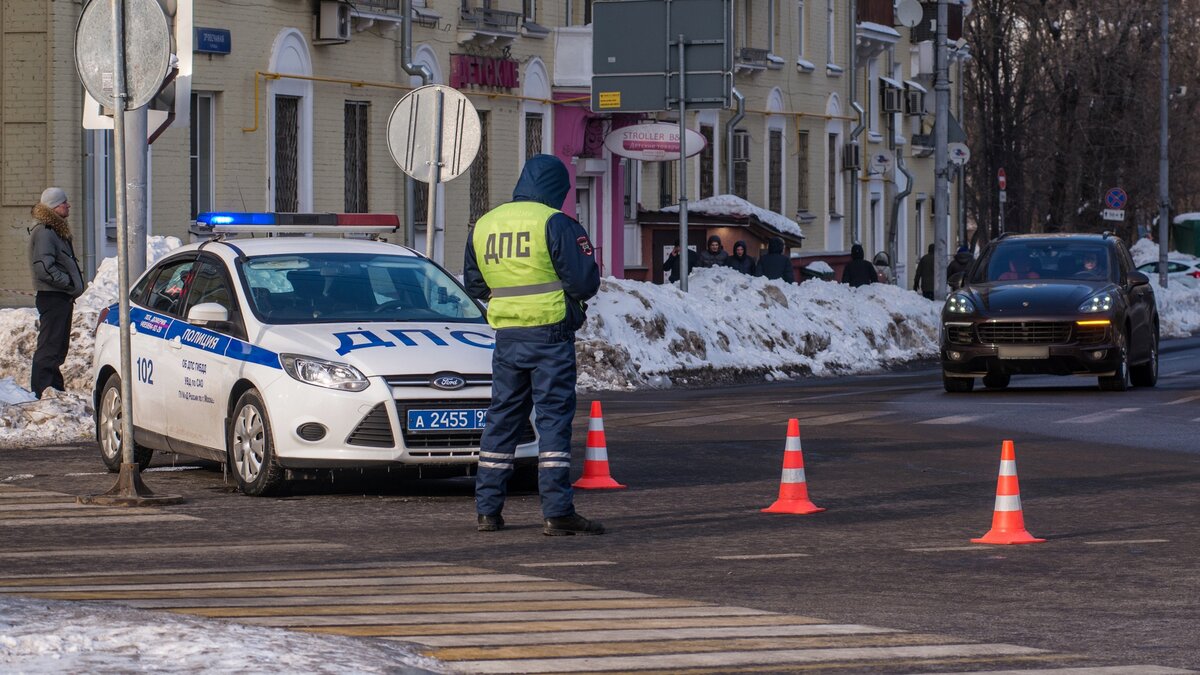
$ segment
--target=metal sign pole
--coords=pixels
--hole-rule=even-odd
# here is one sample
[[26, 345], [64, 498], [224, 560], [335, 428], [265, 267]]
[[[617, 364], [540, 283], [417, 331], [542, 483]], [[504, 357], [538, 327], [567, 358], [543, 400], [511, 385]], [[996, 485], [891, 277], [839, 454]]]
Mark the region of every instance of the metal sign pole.
[[935, 246], [934, 263], [934, 299], [941, 301], [947, 298], [947, 239], [949, 232], [949, 188], [948, 137], [949, 97], [947, 32], [948, 9], [947, 0], [939, 0], [937, 10], [937, 39], [936, 48], [937, 60], [935, 85], [936, 97], [935, 140], [935, 199], [934, 240]]
[[1158, 260], [1159, 282], [1163, 288], [1168, 288], [1168, 261], [1169, 209], [1170, 205], [1169, 190], [1169, 152], [1168, 106], [1170, 93], [1169, 80], [1169, 0], [1162, 0], [1160, 23], [1161, 38], [1160, 51], [1160, 130], [1159, 203], [1159, 255]]
[[115, 52], [115, 61], [113, 77], [113, 92], [116, 105], [114, 112], [114, 162], [116, 223], [118, 258], [118, 294], [119, 308], [121, 388], [121, 447], [123, 464], [134, 464], [132, 397], [132, 365], [130, 337], [129, 270], [128, 214], [125, 200], [126, 188], [126, 177], [125, 118], [127, 97], [126, 88], [125, 57], [124, 0], [111, 0], [113, 9], [113, 29]]
[[440, 182], [443, 164], [441, 160], [442, 155], [444, 100], [444, 92], [439, 88], [435, 92], [436, 110], [430, 165], [431, 176], [428, 186], [426, 233], [426, 257], [434, 260], [434, 240], [436, 236], [436, 225], [435, 221], [437, 188]]
[[688, 260], [688, 222], [687, 199], [686, 140], [686, 84], [685, 49], [684, 34], [678, 34], [679, 77], [679, 100], [678, 104], [679, 112], [679, 139], [680, 147], [679, 168], [679, 191], [680, 195], [679, 204], [679, 235], [682, 248], [679, 258], [679, 263], [681, 290], [687, 293], [689, 269]]

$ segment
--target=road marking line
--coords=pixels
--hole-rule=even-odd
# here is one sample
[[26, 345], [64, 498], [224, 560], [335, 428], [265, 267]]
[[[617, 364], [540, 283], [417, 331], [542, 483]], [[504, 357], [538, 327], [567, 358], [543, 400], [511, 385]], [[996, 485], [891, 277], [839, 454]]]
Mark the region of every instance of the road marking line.
[[937, 675], [1185, 675], [1190, 674], [1195, 675], [1195, 670], [1181, 670], [1177, 668], [1167, 668], [1163, 665], [1100, 665], [1093, 668], [1040, 668], [1036, 670], [972, 670], [968, 673], [941, 673]]
[[270, 594], [246, 592], [200, 598], [186, 594], [149, 598], [121, 598], [120, 603], [145, 608], [293, 606], [297, 607], [352, 603], [361, 605], [394, 604], [393, 598], [400, 596], [432, 597], [438, 595], [454, 597], [477, 592], [492, 595], [540, 591], [572, 591], [601, 590], [586, 585], [563, 582], [512, 582], [487, 584], [485, 589], [475, 585], [449, 584], [431, 584], [421, 585], [298, 590], [294, 589], [277, 589]]
[[954, 551], [985, 551], [992, 550], [985, 546], [974, 545], [976, 546], [957, 546], [935, 547], [909, 548], [904, 549], [905, 551], [916, 552], [931, 552]]
[[[574, 634], [614, 629], [613, 620], [568, 620], [564, 621], [471, 623], [447, 623], [443, 624], [324, 627], [308, 628], [305, 632], [402, 640], [411, 636], [442, 636], [489, 635], [497, 640], [497, 646], [505, 646], [504, 636], [518, 636], [530, 632], [556, 636], [560, 634], [569, 637]], [[817, 625], [824, 622], [817, 619], [773, 615], [765, 616], [629, 619], [620, 621], [617, 625], [630, 632], [642, 630], [711, 629], [737, 627], [757, 627], [760, 631], [765, 627]], [[543, 641], [550, 644], [577, 644], [568, 640], [560, 641], [555, 638], [548, 638]], [[648, 641], [652, 636], [643, 639]]]
[[[110, 557], [124, 555], [134, 555], [138, 556], [192, 553], [202, 550], [207, 552], [270, 551], [312, 551], [344, 549], [346, 545], [320, 542], [302, 542], [298, 543], [274, 543], [231, 545], [191, 546], [163, 546], [103, 548], [90, 547], [81, 549], [46, 549], [34, 550], [0, 551], [0, 559], [55, 558], [96, 557]], [[0, 586], [5, 583], [0, 579]], [[93, 577], [100, 580], [104, 577]]]
[[34, 518], [7, 520], [0, 520], [0, 526], [11, 526], [15, 527], [26, 526], [63, 525], [102, 525], [131, 524], [151, 522], [171, 522], [198, 521], [202, 519], [196, 517], [178, 514], [164, 514], [160, 515], [146, 515], [87, 517], [39, 518]]
[[1134, 544], [1163, 543], [1168, 543], [1170, 540], [1162, 539], [1142, 539], [1138, 540], [1122, 540], [1100, 541], [1088, 541], [1082, 542], [1086, 545], [1111, 545]]
[[555, 631], [535, 632], [523, 630], [507, 634], [484, 635], [472, 633], [444, 635], [409, 635], [407, 641], [435, 647], [509, 645], [524, 645], [566, 643], [585, 643], [653, 640], [658, 639], [711, 639], [745, 637], [844, 635], [871, 633], [892, 633], [903, 632], [899, 630], [854, 624], [801, 624], [793, 625], [730, 626], [683, 628], [628, 629], [624, 628], [577, 631]]
[[[65, 591], [49, 591], [36, 593], [45, 599], [109, 599], [122, 601], [143, 600], [188, 599], [289, 598], [317, 597], [356, 597], [363, 594], [373, 595], [423, 593], [434, 592], [483, 591], [508, 587], [510, 583], [496, 582], [497, 576], [481, 577], [479, 581], [468, 583], [453, 582], [440, 578], [434, 578], [438, 583], [428, 584], [414, 583], [410, 585], [398, 584], [375, 586], [356, 586], [269, 588], [206, 589], [195, 591], [185, 589], [138, 592], [134, 591], [121, 591], [111, 592], [97, 591], [80, 593]], [[12, 592], [7, 589], [0, 589], [3, 592]]]
[[1115, 414], [1138, 412], [1142, 408], [1120, 408], [1118, 409], [1111, 409], [1076, 417], [1059, 420], [1059, 423], [1081, 424], [1099, 422], [1110, 419]]
[[74, 496], [56, 492], [41, 491], [23, 490], [0, 489], [0, 500], [17, 499], [39, 497], [54, 497], [74, 501]]
[[964, 644], [963, 640], [941, 635], [900, 633], [875, 635], [756, 638], [739, 638], [716, 640], [690, 640], [631, 642], [607, 644], [556, 644], [512, 647], [454, 648], [437, 649], [425, 654], [443, 661], [551, 658], [566, 657], [627, 656], [642, 654], [688, 653], [759, 650], [777, 650], [787, 648], [834, 648], [945, 644]]
[[30, 504], [13, 504], [8, 502], [0, 503], [0, 513], [11, 512], [30, 512], [55, 510], [88, 511], [119, 510], [130, 514], [161, 513], [161, 511], [152, 508], [122, 507], [110, 507], [90, 505], [82, 505], [75, 503], [73, 500], [69, 502]]
[[616, 565], [617, 563], [613, 561], [602, 561], [587, 561], [565, 562], [552, 562], [528, 563], [518, 564], [522, 567], [529, 567], [533, 568], [540, 567], [563, 567], [586, 566], [597, 566]]
[[[252, 565], [238, 568], [239, 572], [213, 572], [212, 567], [196, 568], [149, 568], [126, 572], [112, 572], [98, 576], [94, 571], [53, 574], [12, 575], [0, 577], [0, 586], [39, 583], [46, 585], [65, 583], [145, 582], [154, 578], [169, 580], [185, 575], [194, 580], [213, 580], [259, 579], [264, 574], [280, 575], [284, 579], [288, 574], [301, 573], [305, 575], [297, 578], [321, 578], [325, 575], [363, 577], [376, 573], [390, 575], [394, 574], [393, 568], [403, 568], [441, 566], [445, 563], [427, 561], [415, 562], [390, 561], [386, 562], [367, 562], [354, 565], [321, 564], [317, 565], [259, 566]], [[163, 545], [148, 544], [144, 545], [83, 548], [77, 549], [85, 552], [111, 550], [133, 553], [160, 548], [175, 549], [206, 549], [209, 544], [195, 543], [191, 544]], [[265, 542], [239, 545], [217, 546], [212, 548], [256, 548], [261, 545], [302, 545], [323, 543], [316, 540], [266, 540]], [[64, 549], [50, 549], [57, 552]]]
[[738, 555], [724, 556], [715, 556], [714, 559], [721, 560], [748, 560], [771, 559], [796, 558], [801, 557], [809, 557], [811, 554], [799, 553], [779, 553], [777, 554]]
[[679, 621], [690, 621], [692, 625], [711, 625], [711, 622], [701, 622], [702, 618], [720, 617], [723, 625], [758, 625], [745, 623], [744, 617], [769, 617], [761, 622], [776, 626], [785, 617], [761, 610], [735, 607], [684, 607], [670, 608], [619, 610], [548, 610], [517, 612], [502, 611], [494, 612], [467, 611], [441, 614], [421, 614], [306, 616], [268, 617], [238, 619], [241, 623], [278, 627], [352, 626], [356, 625], [391, 626], [427, 624], [413, 629], [425, 632], [430, 624], [461, 626], [448, 631], [470, 630], [472, 626], [490, 624], [501, 626], [515, 622], [522, 624], [518, 628], [508, 627], [509, 631], [515, 632], [534, 626], [536, 622], [552, 622], [545, 625], [553, 626], [559, 622], [582, 621], [608, 621], [597, 626], [612, 628], [614, 620], [620, 620], [623, 625], [632, 620], [667, 619], [671, 621], [655, 627], [685, 627]]
[[877, 661], [900, 658], [934, 658], [964, 656], [1010, 656], [1043, 653], [1043, 650], [1002, 644], [961, 644], [947, 645], [813, 649], [727, 652], [711, 654], [669, 654], [586, 658], [464, 661], [456, 662], [455, 666], [468, 672], [485, 673], [514, 673], [586, 672], [606, 670], [621, 670], [720, 667], [759, 664], [813, 663], [834, 661], [861, 660]]
[[800, 424], [801, 428], [815, 426], [824, 426], [829, 425], [863, 421], [889, 415], [896, 414], [892, 411], [858, 411], [854, 412], [817, 416], [809, 418], [800, 418]]
[[1165, 403], [1164, 405], [1168, 406], [1181, 404], [1189, 402], [1194, 401], [1200, 400], [1200, 395], [1193, 395]]
[[547, 581], [541, 578], [522, 575], [489, 574], [482, 568], [459, 568], [435, 566], [405, 570], [394, 570], [387, 576], [355, 576], [315, 578], [304, 576], [299, 579], [287, 574], [273, 580], [268, 574], [237, 579], [206, 581], [182, 581], [171, 583], [135, 583], [85, 584], [65, 587], [51, 584], [41, 585], [30, 583], [24, 586], [8, 588], [4, 592], [35, 592], [65, 590], [76, 592], [105, 591], [147, 591], [170, 590], [251, 589], [373, 586], [400, 585], [412, 583], [429, 583], [429, 579], [444, 579], [452, 583], [455, 579], [490, 580], [502, 577], [508, 581]]
[[917, 424], [940, 425], [957, 425], [970, 423], [980, 419], [983, 416], [975, 415], [954, 415], [930, 419], [917, 422]]
[[302, 596], [263, 598], [254, 597], [201, 599], [192, 597], [169, 600], [122, 600], [121, 604], [147, 609], [171, 609], [194, 608], [223, 609], [267, 607], [289, 607], [299, 614], [307, 614], [310, 607], [319, 607], [337, 604], [356, 608], [352, 613], [358, 615], [376, 614], [372, 606], [422, 603], [460, 603], [467, 606], [459, 611], [470, 611], [470, 607], [479, 602], [572, 600], [654, 598], [655, 596], [629, 591], [603, 589], [515, 591], [490, 592], [475, 588], [475, 592], [452, 592], [417, 594], [404, 593], [360, 595], [318, 596]]
[[728, 413], [726, 414], [684, 417], [653, 422], [643, 425], [653, 427], [684, 427], [710, 423], [738, 420], [746, 417], [746, 413]]
[[[649, 597], [641, 598], [602, 600], [500, 602], [478, 602], [470, 606], [481, 611], [508, 611], [574, 609], [621, 609], [710, 606], [696, 601]], [[302, 611], [311, 615], [337, 615], [375, 613], [381, 614], [398, 613], [445, 613], [462, 612], [462, 603], [406, 603], [377, 605], [368, 607], [350, 604], [307, 607]], [[298, 613], [295, 607], [202, 608], [201, 608], [173, 608], [174, 613], [199, 615], [209, 617], [240, 618], [245, 617], [290, 616]]]
[[[0, 510], [0, 521], [19, 520], [32, 518], [47, 519], [90, 518], [100, 518], [108, 516], [135, 515], [158, 515], [160, 511], [149, 509], [144, 514], [140, 514], [135, 511], [130, 513], [131, 509], [119, 507], [91, 507], [88, 511], [79, 511], [67, 509], [24, 511], [6, 511]], [[65, 505], [38, 505], [42, 506], [67, 506]]]

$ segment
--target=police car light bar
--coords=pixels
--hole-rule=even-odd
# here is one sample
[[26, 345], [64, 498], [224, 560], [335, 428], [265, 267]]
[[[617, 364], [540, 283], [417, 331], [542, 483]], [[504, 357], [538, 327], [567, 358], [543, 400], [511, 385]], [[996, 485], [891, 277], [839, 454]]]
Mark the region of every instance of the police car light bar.
[[394, 214], [370, 213], [272, 213], [207, 212], [199, 214], [195, 224], [200, 231], [215, 234], [369, 234], [395, 232], [400, 228], [399, 218]]

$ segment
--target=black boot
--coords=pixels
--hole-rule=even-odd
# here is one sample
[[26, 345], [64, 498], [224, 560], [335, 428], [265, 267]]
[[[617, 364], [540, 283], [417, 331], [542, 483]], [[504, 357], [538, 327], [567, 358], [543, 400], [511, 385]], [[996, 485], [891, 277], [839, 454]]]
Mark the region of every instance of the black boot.
[[480, 514], [477, 517], [477, 530], [481, 532], [490, 532], [504, 529], [504, 520], [500, 513], [492, 516]]
[[605, 532], [604, 527], [598, 522], [589, 520], [578, 514], [567, 516], [545, 519], [543, 533], [548, 536], [591, 535], [599, 535]]

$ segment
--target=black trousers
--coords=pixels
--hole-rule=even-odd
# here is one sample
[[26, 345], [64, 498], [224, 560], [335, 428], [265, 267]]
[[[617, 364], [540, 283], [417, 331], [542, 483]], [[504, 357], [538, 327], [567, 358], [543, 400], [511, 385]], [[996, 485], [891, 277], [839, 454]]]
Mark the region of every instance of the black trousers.
[[35, 352], [33, 356], [31, 378], [31, 390], [39, 399], [44, 390], [49, 386], [58, 390], [65, 390], [64, 379], [60, 369], [68, 353], [74, 300], [69, 294], [49, 291], [39, 291], [36, 296], [36, 307], [40, 316], [40, 325]]

